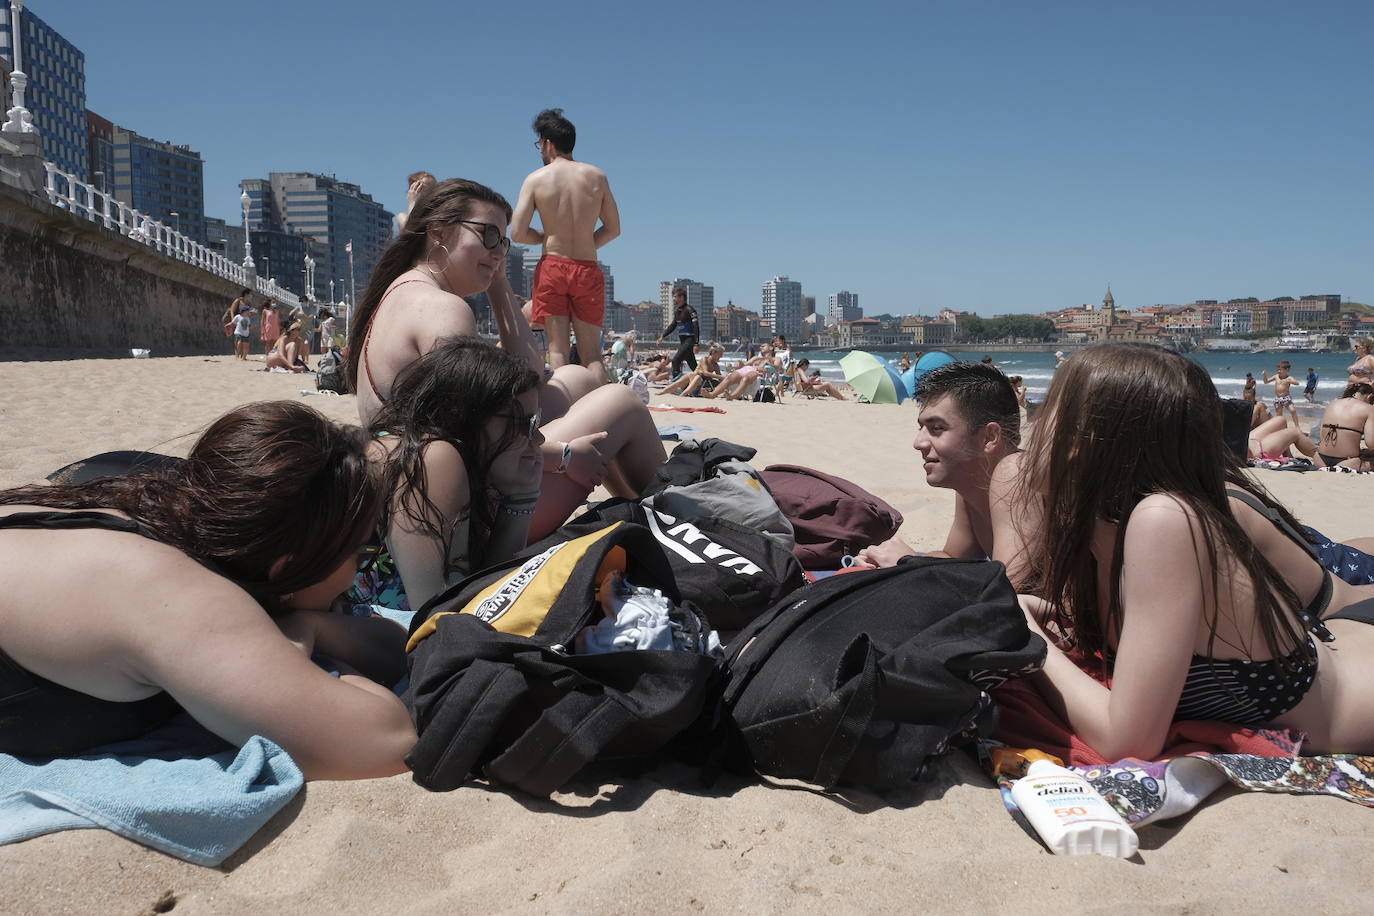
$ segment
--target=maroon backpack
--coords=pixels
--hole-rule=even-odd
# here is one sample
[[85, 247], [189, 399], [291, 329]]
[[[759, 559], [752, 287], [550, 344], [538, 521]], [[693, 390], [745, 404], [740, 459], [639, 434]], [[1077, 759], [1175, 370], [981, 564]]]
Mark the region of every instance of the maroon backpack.
[[806, 467], [791, 465], [772, 465], [760, 473], [783, 513], [793, 524], [796, 544], [794, 552], [803, 567], [809, 570], [831, 570], [839, 568], [841, 557], [851, 555], [870, 545], [882, 543], [895, 535], [903, 521], [902, 515], [885, 501], [845, 479]]

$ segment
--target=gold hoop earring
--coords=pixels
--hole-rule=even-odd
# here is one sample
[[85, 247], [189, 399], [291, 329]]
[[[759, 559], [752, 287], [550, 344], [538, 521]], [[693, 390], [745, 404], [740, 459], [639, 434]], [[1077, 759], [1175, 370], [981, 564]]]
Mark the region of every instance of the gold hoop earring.
[[445, 259], [442, 266], [438, 268], [434, 267], [431, 261], [433, 249], [427, 254], [425, 262], [426, 268], [436, 280], [441, 277], [446, 269], [451, 258], [451, 253], [443, 243], [435, 242], [435, 246], [443, 249], [445, 253]]

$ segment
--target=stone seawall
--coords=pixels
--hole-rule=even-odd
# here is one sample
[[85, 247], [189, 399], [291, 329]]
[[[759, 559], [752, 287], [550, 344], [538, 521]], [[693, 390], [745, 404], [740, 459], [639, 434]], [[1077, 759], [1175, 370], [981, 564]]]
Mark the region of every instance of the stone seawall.
[[232, 351], [219, 319], [240, 286], [160, 253], [153, 248], [49, 204], [43, 197], [0, 183], [0, 347], [19, 359], [34, 348], [55, 348], [94, 356], [129, 355], [130, 348], [148, 348], [154, 355], [226, 354]]

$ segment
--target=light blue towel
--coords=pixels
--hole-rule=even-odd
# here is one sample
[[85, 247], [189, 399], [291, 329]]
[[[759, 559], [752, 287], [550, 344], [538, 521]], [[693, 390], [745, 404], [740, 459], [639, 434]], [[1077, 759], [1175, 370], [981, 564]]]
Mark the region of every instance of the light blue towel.
[[197, 865], [216, 866], [234, 852], [295, 796], [305, 782], [300, 769], [280, 747], [263, 737], [252, 737], [238, 752], [184, 714], [140, 739], [108, 745], [82, 757], [37, 761], [0, 754], [0, 845], [62, 830], [101, 827]]
[[661, 440], [676, 441], [693, 437], [702, 432], [701, 427], [685, 424], [671, 424], [656, 427]]

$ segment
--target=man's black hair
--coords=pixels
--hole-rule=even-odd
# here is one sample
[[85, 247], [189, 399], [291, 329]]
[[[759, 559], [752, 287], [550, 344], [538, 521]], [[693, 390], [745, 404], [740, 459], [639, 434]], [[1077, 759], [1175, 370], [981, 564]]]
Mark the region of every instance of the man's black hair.
[[570, 155], [573, 151], [576, 140], [576, 131], [572, 123], [564, 117], [562, 109], [547, 109], [540, 112], [533, 121], [533, 129], [541, 139], [549, 140], [559, 152]]
[[937, 397], [949, 396], [957, 410], [971, 428], [977, 429], [992, 421], [998, 423], [1011, 444], [1020, 446], [1020, 413], [1016, 394], [1010, 382], [1003, 372], [983, 363], [955, 362], [925, 372], [917, 382], [914, 396], [917, 401], [925, 402]]

